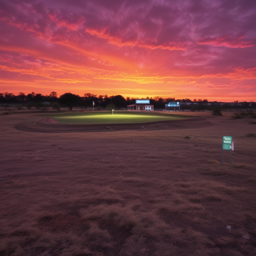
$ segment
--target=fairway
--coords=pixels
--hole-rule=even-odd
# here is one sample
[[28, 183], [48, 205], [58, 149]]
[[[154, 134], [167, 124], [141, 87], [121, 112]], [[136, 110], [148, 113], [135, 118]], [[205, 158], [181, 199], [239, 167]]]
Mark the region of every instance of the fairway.
[[132, 123], [144, 123], [164, 121], [179, 120], [189, 118], [189, 116], [181, 115], [177, 115], [157, 113], [144, 113], [138, 112], [140, 113], [120, 112], [113, 112], [113, 116], [111, 112], [99, 112], [93, 113], [69, 113], [49, 115], [46, 116], [56, 120], [60, 123], [73, 124], [109, 124]]

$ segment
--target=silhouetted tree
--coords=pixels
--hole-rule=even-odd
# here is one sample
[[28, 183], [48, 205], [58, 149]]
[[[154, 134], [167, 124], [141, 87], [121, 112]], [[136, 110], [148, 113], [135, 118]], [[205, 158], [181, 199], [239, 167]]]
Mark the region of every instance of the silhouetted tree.
[[66, 93], [62, 95], [61, 95], [59, 99], [60, 103], [66, 106], [67, 106], [71, 111], [73, 107], [78, 105], [80, 104], [80, 100], [81, 98], [77, 95], [70, 93]]
[[43, 101], [43, 97], [42, 94], [36, 94], [34, 98], [36, 102], [42, 102]]
[[32, 102], [30, 101], [34, 101], [35, 93], [33, 92], [29, 94], [27, 94], [27, 101]]
[[106, 107], [107, 111], [108, 110], [116, 109], [116, 106], [112, 103], [110, 102]]
[[22, 92], [20, 92], [17, 98], [18, 98], [19, 101], [25, 101], [26, 99], [26, 95]]
[[6, 100], [10, 100], [14, 98], [14, 95], [15, 94], [6, 92], [4, 93], [5, 97]]
[[53, 91], [52, 91], [49, 96], [51, 97], [49, 98], [57, 98], [57, 92]]
[[57, 100], [57, 92], [53, 91], [52, 91], [49, 96], [48, 99], [48, 100], [52, 102], [56, 102]]
[[3, 93], [0, 93], [0, 101], [1, 103], [5, 102], [5, 98]]
[[117, 96], [112, 96], [111, 98], [111, 102], [118, 108], [125, 108], [127, 105], [127, 103], [124, 97], [120, 95], [115, 95]]
[[111, 99], [107, 96], [109, 95], [104, 95], [104, 99], [102, 103], [101, 102], [101, 107], [107, 107], [107, 105], [111, 103]]
[[93, 106], [93, 102], [96, 104], [94, 105], [98, 105], [98, 99], [96, 94], [86, 93], [84, 95], [84, 101], [86, 106], [91, 106], [89, 107]]

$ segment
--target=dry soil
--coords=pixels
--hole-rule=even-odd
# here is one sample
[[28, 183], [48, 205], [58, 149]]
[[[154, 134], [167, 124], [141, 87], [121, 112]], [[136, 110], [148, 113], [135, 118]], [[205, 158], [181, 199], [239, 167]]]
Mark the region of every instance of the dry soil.
[[[197, 113], [193, 115], [202, 115], [205, 121], [184, 125], [150, 130], [145, 129], [93, 131], [68, 131], [51, 132], [16, 129], [18, 124], [30, 123], [35, 126], [40, 117], [27, 113], [0, 116], [0, 148], [1, 152], [0, 167], [0, 255], [120, 255], [124, 256], [139, 255], [200, 255], [204, 256], [223, 255], [231, 256], [256, 255], [256, 126], [247, 119], [231, 120], [229, 112], [220, 117], [212, 116], [208, 113]], [[230, 169], [230, 151], [224, 151], [224, 166], [220, 165], [222, 138], [223, 134], [233, 136], [235, 147], [233, 154], [233, 167]]]

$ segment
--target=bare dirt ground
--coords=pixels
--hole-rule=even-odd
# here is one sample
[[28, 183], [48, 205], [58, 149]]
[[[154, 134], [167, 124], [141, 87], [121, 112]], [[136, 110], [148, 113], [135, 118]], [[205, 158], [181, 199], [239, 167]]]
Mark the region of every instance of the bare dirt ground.
[[[31, 114], [15, 114], [0, 116], [0, 148], [1, 152], [0, 165], [0, 255], [120, 255], [124, 256], [139, 255], [200, 255], [204, 256], [225, 255], [229, 256], [256, 255], [256, 124], [250, 124], [247, 119], [231, 120], [229, 112], [220, 117], [212, 116], [208, 113], [202, 113], [208, 125], [196, 125], [173, 129], [136, 130], [96, 132], [64, 132], [53, 133], [21, 131], [14, 128], [20, 123], [36, 122], [39, 118]], [[230, 151], [224, 151], [224, 166], [220, 166], [222, 135], [232, 135], [235, 142], [235, 150], [233, 154], [233, 169], [229, 168]]]

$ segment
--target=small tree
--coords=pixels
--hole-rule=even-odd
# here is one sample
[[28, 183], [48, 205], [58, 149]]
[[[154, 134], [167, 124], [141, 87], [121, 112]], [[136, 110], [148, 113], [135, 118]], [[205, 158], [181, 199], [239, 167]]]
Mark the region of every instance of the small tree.
[[43, 97], [42, 94], [36, 94], [34, 98], [36, 102], [42, 102], [43, 101]]
[[49, 96], [52, 98], [57, 98], [57, 93], [54, 91], [52, 91]]
[[220, 108], [218, 107], [214, 107], [212, 111], [212, 115], [222, 116], [222, 113]]
[[127, 103], [124, 97], [120, 95], [115, 95], [117, 96], [112, 96], [111, 99], [111, 103], [112, 103], [118, 108], [126, 108], [127, 104]]
[[116, 108], [116, 107], [113, 103], [109, 103], [106, 108], [107, 110], [111, 110]]
[[74, 106], [79, 105], [80, 101], [80, 97], [77, 95], [70, 93], [66, 93], [62, 95], [61, 95], [59, 99], [60, 103], [66, 106], [67, 106], [71, 111]]

